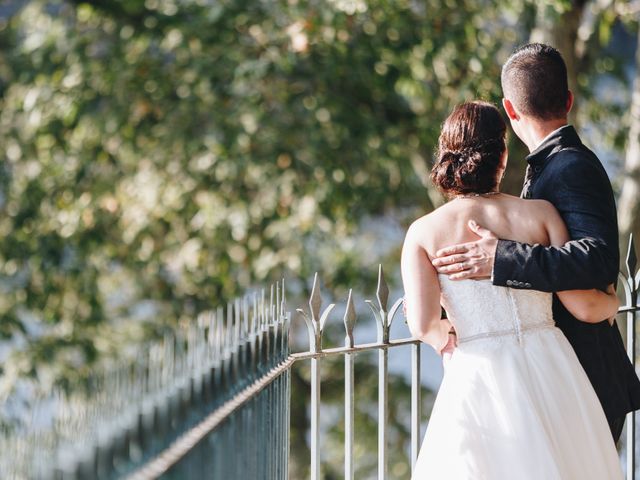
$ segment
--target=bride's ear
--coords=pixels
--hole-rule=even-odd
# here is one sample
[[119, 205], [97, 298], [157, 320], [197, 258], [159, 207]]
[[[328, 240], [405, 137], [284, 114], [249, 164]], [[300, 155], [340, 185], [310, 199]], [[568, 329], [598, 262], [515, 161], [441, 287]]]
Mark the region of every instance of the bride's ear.
[[520, 117], [515, 108], [513, 104], [509, 99], [503, 98], [502, 103], [506, 113], [510, 120], [519, 120]]

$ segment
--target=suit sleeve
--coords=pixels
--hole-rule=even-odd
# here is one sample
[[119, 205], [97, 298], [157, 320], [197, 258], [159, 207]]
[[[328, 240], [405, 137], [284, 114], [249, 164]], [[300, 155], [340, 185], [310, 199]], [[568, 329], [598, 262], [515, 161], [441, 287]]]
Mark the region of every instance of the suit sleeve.
[[558, 209], [568, 229], [571, 240], [562, 247], [546, 247], [538, 244], [533, 245], [507, 240], [500, 240], [497, 247], [493, 275], [493, 284], [503, 286], [524, 287], [547, 292], [578, 289], [604, 288], [617, 280], [619, 259], [616, 211], [611, 186], [604, 170], [597, 160], [579, 152], [560, 152], [546, 168], [538, 182], [543, 182], [536, 197], [548, 200]]

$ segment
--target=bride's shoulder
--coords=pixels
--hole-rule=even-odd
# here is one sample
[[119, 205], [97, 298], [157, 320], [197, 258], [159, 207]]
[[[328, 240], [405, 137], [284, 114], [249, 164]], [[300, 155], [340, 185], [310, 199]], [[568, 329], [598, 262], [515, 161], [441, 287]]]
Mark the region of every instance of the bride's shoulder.
[[541, 224], [548, 225], [554, 225], [562, 221], [559, 213], [555, 206], [549, 201], [542, 199], [519, 199], [521, 203], [521, 208], [516, 210], [516, 214], [524, 218], [532, 219]]
[[434, 224], [434, 211], [424, 215], [414, 220], [409, 226], [408, 233], [415, 234], [424, 230], [428, 230], [430, 225]]
[[503, 198], [512, 203], [516, 204], [521, 208], [534, 211], [538, 211], [544, 214], [550, 211], [555, 211], [556, 209], [552, 203], [546, 200], [542, 199], [522, 199], [524, 198], [504, 194]]
[[412, 222], [410, 228], [416, 230], [427, 228], [442, 221], [442, 219], [452, 213], [455, 209], [454, 202], [449, 202], [442, 205], [428, 213], [418, 218]]
[[435, 229], [435, 228], [440, 222], [441, 215], [438, 208], [414, 220], [409, 227], [406, 234], [407, 239], [414, 239], [422, 243], [425, 239], [429, 238], [431, 234]]
[[450, 202], [414, 220], [409, 227], [406, 233], [405, 242], [412, 242], [417, 244], [429, 251], [431, 251], [434, 243], [447, 229], [442, 226], [449, 226], [459, 220], [460, 215], [456, 213], [456, 210]]
[[556, 207], [550, 202], [546, 200], [542, 199], [526, 199], [528, 200], [523, 200], [529, 209], [530, 208], [536, 210], [543, 215], [552, 214], [558, 213]]

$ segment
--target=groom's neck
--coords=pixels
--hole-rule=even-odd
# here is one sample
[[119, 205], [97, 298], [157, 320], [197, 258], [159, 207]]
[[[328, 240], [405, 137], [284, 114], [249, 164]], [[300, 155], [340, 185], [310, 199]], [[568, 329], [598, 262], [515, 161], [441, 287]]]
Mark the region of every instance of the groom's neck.
[[531, 152], [537, 148], [547, 136], [564, 125], [567, 125], [567, 118], [559, 118], [557, 119], [543, 121], [531, 119], [524, 121], [522, 127], [523, 127], [521, 139], [527, 146]]

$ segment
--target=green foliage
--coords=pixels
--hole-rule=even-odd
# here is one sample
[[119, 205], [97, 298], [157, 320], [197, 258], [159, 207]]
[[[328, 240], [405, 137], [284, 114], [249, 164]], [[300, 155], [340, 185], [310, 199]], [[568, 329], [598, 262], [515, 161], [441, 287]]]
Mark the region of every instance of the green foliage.
[[335, 265], [331, 254], [318, 260], [308, 246], [322, 243], [335, 252], [354, 234], [362, 216], [381, 215], [399, 207], [432, 207], [413, 169], [428, 164], [441, 121], [454, 103], [476, 97], [498, 99], [499, 51], [514, 33], [498, 29], [496, 5], [471, 2], [464, 6], [435, 2], [419, 7], [405, 1], [331, 2], [321, 5], [291, 2], [179, 2], [31, 2], [1, 26], [2, 50], [0, 134], [4, 140], [0, 258], [5, 294], [0, 305], [4, 337], [29, 328], [24, 322], [47, 326], [30, 343], [21, 370], [36, 373], [39, 358], [65, 363], [56, 350], [76, 346], [73, 370], [100, 353], [119, 350], [123, 330], [133, 343], [257, 282], [282, 276], [307, 278], [314, 269], [334, 272], [326, 281], [332, 286], [357, 281], [358, 271], [376, 264], [353, 249]]

